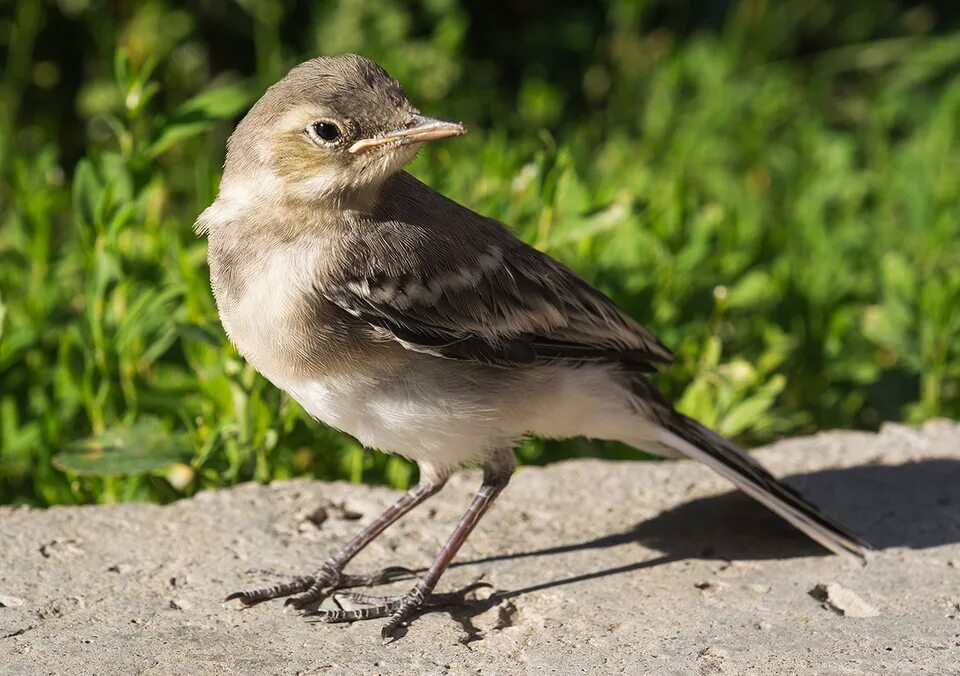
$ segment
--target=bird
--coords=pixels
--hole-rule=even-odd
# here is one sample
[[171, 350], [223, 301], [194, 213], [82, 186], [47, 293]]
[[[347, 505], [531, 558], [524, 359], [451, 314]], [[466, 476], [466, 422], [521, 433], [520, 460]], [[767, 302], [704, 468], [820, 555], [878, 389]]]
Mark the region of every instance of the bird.
[[[650, 332], [570, 268], [520, 240], [505, 225], [449, 199], [404, 171], [424, 144], [467, 133], [464, 124], [427, 116], [415, 107], [399, 83], [371, 59], [349, 54], [308, 59], [266, 90], [230, 135], [217, 198], [198, 217], [194, 229], [207, 237], [211, 287], [225, 333], [245, 360], [313, 417], [356, 438], [363, 446], [403, 456], [418, 463], [419, 482], [315, 570], [274, 586], [229, 594], [246, 606], [282, 597], [297, 609], [332, 623], [387, 617], [381, 633], [386, 641], [428, 607], [442, 573], [498, 495], [505, 489], [516, 466], [514, 447], [524, 437], [613, 439], [662, 457], [685, 458], [703, 463], [827, 549], [863, 558], [869, 543], [822, 512], [727, 439], [677, 411], [650, 380], [655, 371], [672, 363], [673, 353]], [[454, 472], [466, 464], [483, 468], [480, 488], [431, 566], [408, 592], [397, 596], [367, 597], [361, 608], [325, 610], [318, 603], [342, 590], [400, 580], [407, 571], [396, 566], [371, 574], [349, 574], [344, 569], [356, 554], [402, 516], [438, 492]]]

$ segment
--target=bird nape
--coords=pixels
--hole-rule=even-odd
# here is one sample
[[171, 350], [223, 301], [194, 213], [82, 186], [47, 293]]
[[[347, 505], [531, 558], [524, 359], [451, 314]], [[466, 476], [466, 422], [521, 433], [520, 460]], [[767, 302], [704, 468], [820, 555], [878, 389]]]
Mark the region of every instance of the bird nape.
[[[528, 434], [548, 438], [586, 437], [620, 441], [650, 452], [700, 461], [833, 552], [862, 556], [868, 545], [777, 479], [729, 441], [679, 413], [647, 379], [650, 373], [672, 361], [672, 354], [659, 340], [573, 271], [515, 237], [507, 227], [444, 197], [403, 171], [423, 143], [466, 133], [464, 125], [421, 115], [395, 80], [373, 62], [353, 54], [304, 62], [268, 90], [241, 121], [230, 139], [217, 200], [198, 217], [197, 231], [207, 234], [211, 282], [221, 320], [230, 338], [247, 361], [316, 418], [357, 438], [365, 446], [403, 455], [418, 462], [420, 482], [312, 573], [272, 587], [230, 594], [247, 606], [280, 597], [305, 613], [335, 623], [389, 616], [382, 635], [389, 638], [420, 610], [446, 597], [433, 592], [448, 564], [508, 481], [515, 467], [514, 444]], [[394, 567], [369, 575], [347, 574], [344, 567], [391, 524], [441, 489], [452, 472], [465, 463], [483, 467], [482, 486], [430, 568], [407, 593], [396, 597], [353, 595], [362, 606], [355, 610], [319, 609], [317, 604], [341, 590], [396, 581], [410, 572]]]

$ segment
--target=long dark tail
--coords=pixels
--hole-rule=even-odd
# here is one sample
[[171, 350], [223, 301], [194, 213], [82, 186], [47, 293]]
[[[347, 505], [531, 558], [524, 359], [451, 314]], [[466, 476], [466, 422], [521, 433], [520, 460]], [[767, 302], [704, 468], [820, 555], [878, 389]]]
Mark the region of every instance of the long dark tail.
[[859, 536], [827, 516], [793, 489], [778, 480], [758, 463], [729, 441], [695, 421], [679, 414], [673, 414], [661, 430], [660, 442], [684, 456], [704, 463], [726, 478], [739, 488], [823, 546], [838, 554], [851, 554], [863, 559], [865, 550], [872, 550], [871, 546]]

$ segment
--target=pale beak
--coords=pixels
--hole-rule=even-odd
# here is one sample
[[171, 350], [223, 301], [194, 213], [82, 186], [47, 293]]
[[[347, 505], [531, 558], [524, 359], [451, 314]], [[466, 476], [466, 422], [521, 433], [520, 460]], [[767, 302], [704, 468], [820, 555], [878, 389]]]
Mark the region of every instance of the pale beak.
[[349, 153], [358, 154], [376, 148], [389, 146], [394, 147], [437, 140], [460, 135], [467, 133], [467, 128], [461, 123], [446, 121], [417, 114], [413, 116], [410, 126], [385, 133], [372, 138], [362, 139], [354, 143], [349, 149]]

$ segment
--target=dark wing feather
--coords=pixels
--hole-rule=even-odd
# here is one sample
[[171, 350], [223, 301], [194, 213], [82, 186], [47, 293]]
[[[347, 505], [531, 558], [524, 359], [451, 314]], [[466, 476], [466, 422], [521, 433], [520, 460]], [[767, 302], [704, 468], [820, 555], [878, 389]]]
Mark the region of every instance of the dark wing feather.
[[629, 317], [610, 300], [568, 268], [515, 238], [501, 223], [483, 217], [447, 199], [403, 173], [386, 186], [379, 213], [356, 221], [344, 230], [338, 261], [318, 290], [333, 303], [411, 349], [444, 357], [508, 366], [555, 360], [618, 362], [634, 370], [647, 371], [672, 360], [672, 355], [652, 334]]

